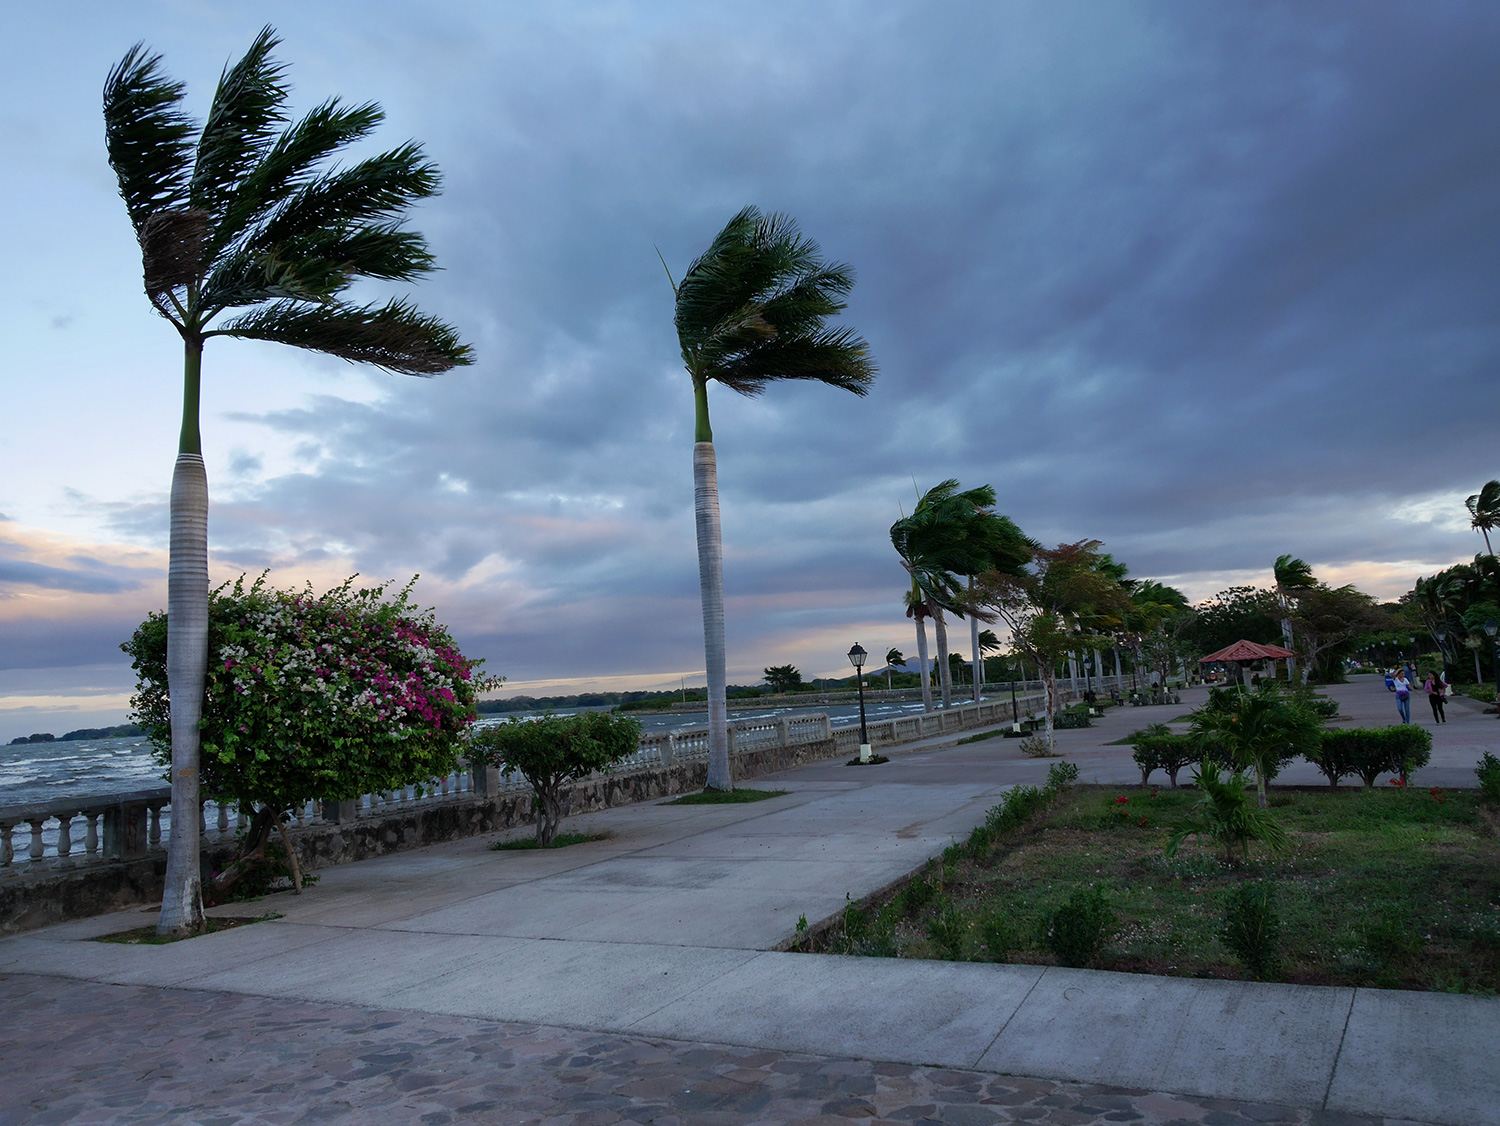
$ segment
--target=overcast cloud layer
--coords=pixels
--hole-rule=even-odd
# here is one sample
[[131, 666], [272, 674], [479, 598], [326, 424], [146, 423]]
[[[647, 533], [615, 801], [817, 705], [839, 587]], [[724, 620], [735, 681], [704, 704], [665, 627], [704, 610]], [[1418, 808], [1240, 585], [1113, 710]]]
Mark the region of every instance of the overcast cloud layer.
[[785, 211], [859, 277], [845, 320], [866, 335], [882, 371], [868, 399], [817, 386], [775, 386], [758, 401], [711, 393], [723, 501], [730, 682], [752, 682], [770, 662], [832, 673], [849, 645], [913, 647], [886, 529], [919, 488], [950, 476], [999, 489], [1002, 509], [1043, 542], [1098, 538], [1138, 576], [1170, 580], [1198, 598], [1235, 581], [1263, 581], [1283, 551], [1386, 598], [1477, 549], [1461, 500], [1499, 472], [1495, 451], [1500, 165], [1500, 13], [1492, 4], [769, 4], [756, 9], [688, 4], [258, 4], [254, 15], [183, 3], [33, 6], [14, 29], [15, 59], [0, 78], [0, 130], [7, 138], [3, 299], [6, 418], [0, 458], [0, 736], [121, 719], [131, 679], [116, 646], [146, 611], [164, 602], [165, 501], [180, 400], [180, 350], [139, 292], [139, 258], [103, 152], [98, 93], [106, 70], [138, 38], [160, 50], [201, 116], [219, 70], [269, 18], [282, 33], [298, 112], [333, 94], [381, 101], [389, 115], [378, 144], [418, 138], [445, 172], [447, 191], [417, 214], [444, 270], [413, 291], [423, 308], [458, 324], [479, 354], [475, 367], [424, 382], [267, 346], [214, 340], [205, 358], [204, 422], [215, 573], [268, 568], [281, 584], [424, 575], [418, 593], [518, 691], [571, 682], [662, 687], [703, 668], [691, 507], [691, 405], [657, 248], [677, 275], [740, 206]]

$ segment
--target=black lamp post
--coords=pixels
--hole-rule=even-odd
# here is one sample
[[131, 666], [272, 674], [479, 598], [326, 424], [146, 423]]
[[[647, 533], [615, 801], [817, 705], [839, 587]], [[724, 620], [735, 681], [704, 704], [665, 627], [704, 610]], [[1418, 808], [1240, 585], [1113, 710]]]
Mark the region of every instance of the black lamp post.
[[860, 720], [860, 761], [866, 762], [870, 761], [871, 755], [867, 731], [865, 707], [863, 693], [862, 668], [869, 654], [856, 642], [847, 655], [856, 672], [859, 696]]

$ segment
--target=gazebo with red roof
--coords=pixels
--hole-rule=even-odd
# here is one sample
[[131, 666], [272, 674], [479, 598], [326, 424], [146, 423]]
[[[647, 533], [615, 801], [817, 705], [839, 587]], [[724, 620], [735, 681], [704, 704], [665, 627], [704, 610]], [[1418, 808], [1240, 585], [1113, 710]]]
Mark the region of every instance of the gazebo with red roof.
[[1247, 640], [1241, 640], [1215, 653], [1201, 658], [1199, 664], [1218, 663], [1234, 663], [1241, 666], [1243, 681], [1248, 687], [1250, 676], [1250, 665], [1257, 661], [1266, 660], [1283, 660], [1292, 658], [1296, 655], [1291, 651], [1279, 646], [1258, 644]]

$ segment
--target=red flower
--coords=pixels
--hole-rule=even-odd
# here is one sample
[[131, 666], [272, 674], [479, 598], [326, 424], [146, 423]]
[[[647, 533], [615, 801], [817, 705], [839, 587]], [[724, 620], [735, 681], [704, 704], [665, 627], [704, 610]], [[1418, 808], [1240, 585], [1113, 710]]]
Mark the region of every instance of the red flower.
[[1127, 804], [1129, 800], [1128, 796], [1122, 795], [1115, 799], [1116, 804]]
[[1140, 827], [1146, 827], [1148, 824], [1148, 820], [1146, 817], [1142, 817], [1138, 823]]

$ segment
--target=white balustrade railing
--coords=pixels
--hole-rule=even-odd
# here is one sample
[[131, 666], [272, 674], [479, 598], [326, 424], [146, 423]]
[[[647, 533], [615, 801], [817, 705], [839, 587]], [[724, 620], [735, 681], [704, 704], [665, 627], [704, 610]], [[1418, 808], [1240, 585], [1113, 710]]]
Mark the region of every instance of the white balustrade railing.
[[[45, 861], [49, 867], [65, 868], [140, 857], [163, 848], [171, 819], [169, 786], [149, 790], [78, 798], [40, 804], [0, 807], [0, 871], [23, 872]], [[465, 768], [420, 787], [409, 786], [392, 792], [363, 795], [351, 802], [307, 802], [291, 812], [291, 829], [385, 815], [437, 804], [527, 791], [530, 787], [518, 773], [481, 767]], [[730, 753], [739, 755], [782, 746], [803, 745], [833, 739], [838, 753], [858, 752], [859, 722], [834, 727], [826, 714], [816, 713], [730, 722]], [[1005, 698], [866, 724], [871, 746], [890, 747], [947, 732], [1011, 721], [1012, 702]], [[707, 726], [645, 733], [636, 751], [616, 764], [609, 774], [624, 775], [706, 760], [710, 754]], [[201, 816], [205, 844], [229, 843], [248, 821], [236, 807], [205, 801]], [[1042, 709], [1044, 697], [1034, 691], [1016, 695], [1016, 712], [1022, 717]]]

